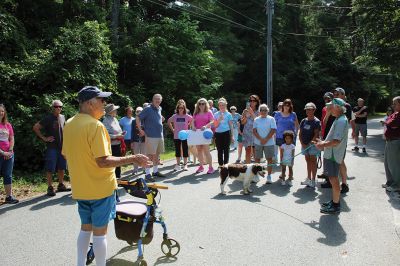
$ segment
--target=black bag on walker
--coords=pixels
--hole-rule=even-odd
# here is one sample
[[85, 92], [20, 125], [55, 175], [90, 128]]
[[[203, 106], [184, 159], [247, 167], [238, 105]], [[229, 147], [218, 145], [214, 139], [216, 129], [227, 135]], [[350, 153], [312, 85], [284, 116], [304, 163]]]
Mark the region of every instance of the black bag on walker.
[[[143, 203], [130, 200], [126, 200], [117, 203], [116, 208], [116, 217], [114, 220], [115, 232], [118, 239], [124, 240], [131, 244], [133, 243], [137, 243], [140, 238], [140, 232], [141, 232], [147, 210], [147, 206]], [[151, 214], [145, 231], [146, 235], [143, 239], [143, 244], [147, 244], [151, 242], [153, 237], [153, 216]]]

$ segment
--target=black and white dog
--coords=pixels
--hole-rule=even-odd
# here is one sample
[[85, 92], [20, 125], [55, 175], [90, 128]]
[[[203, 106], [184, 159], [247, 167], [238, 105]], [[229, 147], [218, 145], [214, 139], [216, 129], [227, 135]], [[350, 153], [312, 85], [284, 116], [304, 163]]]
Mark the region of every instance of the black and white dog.
[[224, 188], [229, 178], [238, 180], [243, 181], [243, 192], [246, 196], [253, 191], [250, 188], [251, 182], [254, 180], [259, 180], [258, 175], [265, 177], [264, 167], [259, 164], [229, 164], [224, 166], [220, 167], [220, 174], [221, 182], [220, 186], [221, 190], [221, 194], [226, 194]]

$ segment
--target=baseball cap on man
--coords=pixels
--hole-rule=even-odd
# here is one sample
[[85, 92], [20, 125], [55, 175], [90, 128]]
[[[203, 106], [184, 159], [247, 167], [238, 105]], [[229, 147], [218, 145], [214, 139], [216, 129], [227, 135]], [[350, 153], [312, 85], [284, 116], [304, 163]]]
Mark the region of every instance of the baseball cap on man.
[[340, 98], [332, 98], [334, 99], [330, 102], [326, 103], [327, 107], [329, 105], [336, 105], [341, 107], [345, 106], [346, 102], [345, 104], [345, 101]]
[[316, 110], [316, 105], [314, 103], [310, 102], [306, 104], [304, 110], [306, 110], [311, 109]]
[[333, 99], [334, 97], [333, 93], [331, 92], [326, 92], [323, 97], [325, 99], [326, 98]]
[[342, 88], [338, 87], [334, 90], [337, 92], [343, 95], [345, 95], [345, 90]]
[[113, 93], [109, 92], [104, 92], [99, 89], [95, 86], [85, 86], [85, 87], [81, 89], [78, 93], [78, 99], [80, 102], [84, 102], [96, 97], [104, 98], [108, 97]]

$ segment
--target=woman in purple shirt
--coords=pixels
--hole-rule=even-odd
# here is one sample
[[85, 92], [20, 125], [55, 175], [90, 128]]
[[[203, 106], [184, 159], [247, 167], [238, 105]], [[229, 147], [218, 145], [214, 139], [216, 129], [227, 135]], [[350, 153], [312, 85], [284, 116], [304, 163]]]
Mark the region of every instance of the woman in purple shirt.
[[168, 119], [168, 125], [171, 130], [174, 134], [175, 153], [176, 159], [176, 164], [174, 170], [175, 172], [181, 169], [179, 165], [180, 163], [180, 158], [183, 157], [184, 163], [183, 170], [186, 171], [188, 170], [187, 166], [188, 154], [188, 147], [187, 140], [180, 140], [178, 136], [180, 130], [188, 130], [189, 126], [192, 121], [192, 116], [188, 115], [185, 101], [181, 99], [177, 102], [176, 109], [176, 113]]
[[277, 125], [276, 140], [276, 144], [279, 148], [284, 142], [283, 133], [287, 130], [293, 131], [295, 134], [295, 136], [292, 143], [296, 144], [296, 138], [298, 134], [297, 133], [299, 128], [299, 124], [296, 113], [293, 110], [293, 105], [291, 100], [290, 99], [286, 99], [283, 103], [283, 108], [281, 112], [276, 112], [275, 116], [274, 117]]

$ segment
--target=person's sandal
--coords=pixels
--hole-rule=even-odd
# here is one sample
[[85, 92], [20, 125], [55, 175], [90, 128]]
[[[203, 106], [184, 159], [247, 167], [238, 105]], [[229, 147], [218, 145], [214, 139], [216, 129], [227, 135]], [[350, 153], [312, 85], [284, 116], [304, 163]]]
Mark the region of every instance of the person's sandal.
[[59, 183], [57, 187], [57, 192], [64, 192], [71, 191], [71, 189], [66, 187], [63, 183]]
[[48, 196], [52, 197], [56, 195], [56, 194], [54, 190], [53, 186], [48, 186], [47, 192], [47, 196]]

